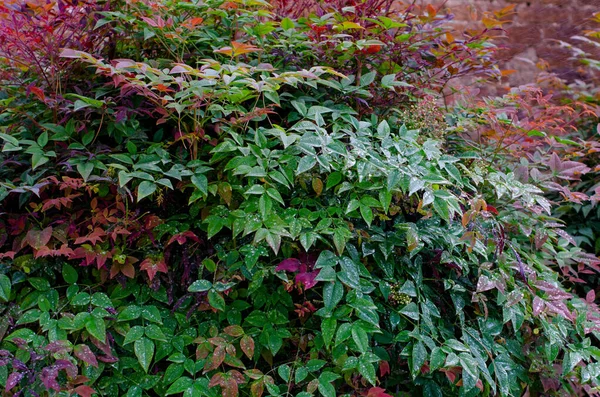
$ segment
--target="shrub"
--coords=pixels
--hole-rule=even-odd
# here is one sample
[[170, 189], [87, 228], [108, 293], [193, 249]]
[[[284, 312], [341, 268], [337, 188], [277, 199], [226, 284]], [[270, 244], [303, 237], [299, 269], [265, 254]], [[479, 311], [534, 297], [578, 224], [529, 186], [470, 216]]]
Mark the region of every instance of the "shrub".
[[[96, 53], [68, 47], [60, 54], [89, 81], [73, 83], [53, 115], [41, 98], [21, 96], [17, 106], [6, 100], [2, 120], [0, 254], [0, 299], [6, 302], [0, 327], [0, 381], [7, 393], [79, 395], [295, 396], [326, 395], [519, 395], [524, 392], [593, 391], [599, 379], [598, 350], [593, 344], [600, 322], [593, 290], [583, 300], [570, 290], [558, 270], [576, 278], [578, 268], [598, 270], [599, 259], [563, 241], [565, 234], [550, 216], [551, 205], [540, 188], [485, 161], [483, 156], [456, 148], [429, 93], [453, 75], [449, 67], [426, 59], [416, 67], [385, 67], [395, 56], [421, 57], [426, 49], [436, 47], [453, 54], [488, 45], [468, 39], [454, 48], [444, 30], [427, 30], [445, 20], [431, 9], [424, 16], [379, 14], [371, 26], [354, 8], [319, 17], [275, 19], [263, 1], [131, 2], [104, 9], [94, 24], [114, 36], [114, 59], [101, 45]], [[364, 30], [370, 39], [390, 34], [389, 53], [373, 58], [357, 32]], [[487, 50], [451, 65], [466, 72], [474, 65], [488, 65]], [[347, 46], [355, 58], [338, 58], [339, 46]], [[409, 111], [417, 98], [423, 101], [422, 113]], [[480, 113], [498, 117], [491, 102]], [[427, 83], [428, 72], [447, 76]], [[311, 48], [322, 37], [332, 44]], [[35, 110], [35, 123], [23, 115]], [[381, 93], [393, 101], [379, 101]]]

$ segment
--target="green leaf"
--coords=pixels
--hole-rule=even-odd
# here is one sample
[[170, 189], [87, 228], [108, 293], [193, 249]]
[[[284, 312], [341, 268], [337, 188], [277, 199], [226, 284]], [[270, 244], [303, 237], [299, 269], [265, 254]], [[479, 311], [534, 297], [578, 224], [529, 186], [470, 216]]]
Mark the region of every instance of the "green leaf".
[[118, 321], [128, 321], [136, 319], [140, 317], [142, 313], [142, 309], [139, 306], [131, 305], [125, 308], [118, 316]]
[[37, 141], [38, 145], [42, 148], [48, 143], [48, 133], [49, 132], [45, 131], [38, 137]]
[[210, 281], [206, 280], [197, 280], [189, 286], [188, 291], [191, 292], [201, 292], [208, 291], [211, 287], [212, 289], [212, 284]]
[[306, 369], [310, 371], [311, 372], [315, 372], [323, 368], [326, 363], [326, 361], [317, 359], [310, 359], [306, 364]]
[[322, 335], [326, 348], [329, 349], [337, 328], [337, 321], [333, 318], [324, 318], [321, 324]]
[[295, 24], [294, 23], [291, 19], [286, 17], [287, 18], [283, 18], [280, 23], [281, 28], [285, 30], [293, 29], [295, 28]]
[[36, 336], [35, 332], [34, 332], [28, 328], [20, 328], [12, 333], [3, 340], [6, 341], [12, 341], [17, 338], [23, 339], [27, 342], [31, 343], [34, 339]]
[[307, 368], [305, 367], [300, 367], [296, 369], [295, 374], [294, 380], [297, 384], [303, 381], [308, 376], [309, 372]]
[[106, 338], [106, 330], [104, 320], [95, 316], [89, 316], [85, 322], [85, 327], [89, 334], [101, 342], [104, 342]]
[[94, 169], [94, 164], [91, 162], [86, 162], [84, 163], [80, 163], [76, 165], [77, 170], [86, 182]]
[[326, 284], [323, 290], [323, 295], [324, 305], [326, 309], [330, 311], [334, 309], [343, 297], [344, 289], [343, 285], [338, 281], [330, 282]]
[[289, 365], [285, 364], [278, 366], [278, 373], [281, 378], [286, 382], [289, 382], [290, 378], [291, 370]]
[[447, 201], [438, 197], [435, 197], [433, 203], [434, 210], [435, 210], [437, 214], [445, 220], [449, 222], [450, 218], [449, 208], [448, 205]]
[[373, 71], [372, 71], [361, 76], [359, 84], [359, 86], [363, 87], [371, 84], [375, 79], [377, 72]]
[[214, 308], [221, 311], [225, 311], [226, 306], [224, 298], [217, 292], [211, 289], [208, 293], [208, 300], [210, 305]]
[[185, 391], [193, 385], [193, 380], [188, 377], [181, 377], [175, 381], [167, 390], [165, 394], [166, 396], [181, 393]]
[[38, 321], [42, 313], [40, 310], [36, 309], [32, 309], [24, 313], [22, 313], [17, 322], [17, 325], [24, 324], [26, 324]]
[[150, 324], [146, 326], [145, 330], [145, 334], [148, 338], [164, 342], [167, 342], [167, 338], [166, 336], [160, 328], [155, 324]]
[[74, 267], [66, 263], [63, 263], [62, 268], [62, 275], [64, 280], [69, 284], [73, 284], [77, 283], [78, 279], [78, 274]]
[[123, 344], [124, 345], [134, 342], [140, 339], [144, 336], [144, 327], [140, 326], [132, 326], [125, 336], [125, 338]]
[[446, 354], [443, 352], [441, 348], [437, 347], [435, 347], [432, 351], [430, 359], [430, 366], [432, 371], [434, 371], [442, 367], [444, 364], [446, 358]]
[[49, 161], [49, 158], [40, 153], [37, 152], [32, 155], [32, 169], [36, 170], [35, 169]]
[[50, 289], [50, 285], [49, 281], [43, 278], [36, 277], [34, 278], [29, 278], [28, 281], [36, 290], [41, 291], [47, 291]]
[[141, 314], [143, 318], [147, 320], [158, 324], [162, 324], [162, 320], [160, 312], [157, 307], [150, 305], [146, 306], [144, 306], [141, 310]]
[[206, 176], [202, 174], [196, 174], [191, 177], [191, 181], [194, 186], [204, 195], [202, 196], [207, 196], [208, 194], [208, 180]]
[[425, 346], [423, 342], [419, 341], [413, 345], [412, 354], [412, 361], [411, 372], [414, 376], [420, 373], [420, 370], [427, 358], [427, 351]]
[[134, 346], [134, 352], [143, 370], [147, 373], [148, 371], [154, 355], [155, 347], [154, 342], [149, 339], [145, 337], [143, 337], [135, 341]]
[[267, 188], [267, 194], [273, 199], [278, 202], [282, 205], [285, 206], [285, 203], [281, 195], [277, 190], [273, 188], [269, 188], [268, 190]]
[[311, 156], [305, 156], [304, 158], [303, 156], [299, 162], [296, 172], [296, 175], [306, 172], [313, 168], [316, 164], [316, 158]]
[[377, 131], [378, 137], [382, 139], [390, 135], [391, 130], [389, 125], [387, 121], [383, 119], [377, 127]]
[[369, 346], [369, 340], [368, 335], [366, 332], [359, 324], [355, 323], [352, 327], [351, 334], [352, 338], [356, 345], [359, 352], [364, 353], [368, 352]]
[[353, 288], [360, 288], [360, 282], [359, 271], [358, 267], [354, 261], [348, 257], [343, 257], [338, 261], [342, 269], [339, 275], [340, 280], [350, 287]]
[[91, 300], [91, 298], [89, 294], [85, 292], [83, 292], [76, 294], [70, 301], [71, 305], [76, 306], [82, 306], [89, 305]]
[[259, 210], [263, 219], [265, 219], [271, 214], [272, 206], [272, 201], [270, 197], [266, 194], [264, 194], [260, 197], [259, 202]]
[[346, 244], [351, 237], [351, 233], [348, 229], [344, 228], [336, 228], [333, 233], [333, 239], [338, 255], [342, 255], [344, 251]]
[[75, 102], [75, 109], [73, 110], [78, 110], [90, 106], [96, 108], [100, 108], [104, 105], [104, 101], [91, 98], [76, 94], [72, 93], [64, 94], [64, 96], [69, 99], [77, 99]]
[[0, 300], [5, 301], [3, 302], [8, 302], [11, 292], [11, 281], [9, 277], [3, 274], [0, 274]]
[[360, 212], [362, 217], [369, 226], [370, 226], [374, 218], [373, 212], [371, 208], [371, 207], [368, 206], [363, 204], [360, 204]]
[[318, 389], [320, 393], [321, 393], [323, 397], [335, 397], [337, 396], [335, 387], [331, 384], [331, 382], [327, 376], [324, 376], [325, 373], [319, 377], [318, 382]]
[[142, 181], [139, 185], [137, 191], [137, 202], [141, 201], [144, 198], [152, 194], [156, 191], [157, 187], [158, 186], [154, 183], [149, 181]]
[[414, 320], [418, 320], [419, 318], [419, 310], [417, 305], [413, 302], [412, 302], [407, 305], [401, 310], [400, 309], [400, 313]]
[[92, 294], [91, 300], [91, 304], [95, 306], [104, 308], [111, 307], [113, 306], [112, 302], [106, 294], [99, 292]]
[[127, 392], [126, 397], [142, 397], [143, 393], [143, 389], [139, 386], [133, 386], [129, 388]]
[[341, 173], [337, 171], [333, 172], [334, 173], [329, 174], [326, 180], [326, 189], [329, 189], [337, 185], [341, 182], [343, 177]]
[[2, 139], [6, 142], [10, 144], [15, 147], [17, 147], [19, 146], [19, 142], [17, 138], [14, 137], [4, 133], [0, 133], [0, 139]]
[[371, 385], [375, 386], [377, 381], [376, 376], [376, 371], [374, 366], [369, 360], [367, 354], [362, 354], [358, 360], [358, 371]]

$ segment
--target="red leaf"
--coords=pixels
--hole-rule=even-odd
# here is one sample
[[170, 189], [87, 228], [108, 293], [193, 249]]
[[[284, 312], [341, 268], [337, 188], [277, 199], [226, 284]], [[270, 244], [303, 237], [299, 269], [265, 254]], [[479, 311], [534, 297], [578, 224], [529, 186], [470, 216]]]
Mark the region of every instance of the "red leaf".
[[255, 346], [254, 341], [251, 336], [245, 335], [244, 335], [241, 340], [240, 342], [240, 346], [242, 350], [250, 360], [251, 359], [253, 358]]
[[373, 387], [368, 390], [366, 394], [363, 394], [367, 397], [392, 397], [391, 395], [387, 394], [385, 389], [378, 387]]
[[299, 270], [301, 262], [298, 259], [294, 258], [288, 258], [279, 263], [275, 270], [278, 271], [286, 271], [295, 272]]
[[495, 207], [488, 204], [486, 206], [486, 211], [491, 213], [495, 215], [498, 215], [498, 211]]
[[201, 242], [201, 241], [196, 234], [191, 231], [188, 231], [180, 233], [173, 235], [167, 244], [167, 246], [171, 244], [176, 241], [181, 245], [183, 244], [189, 239], [196, 242]]
[[232, 377], [230, 377], [226, 379], [226, 383], [222, 388], [222, 396], [225, 397], [237, 397], [238, 395], [238, 384], [236, 380]]
[[90, 397], [94, 394], [97, 393], [94, 389], [89, 386], [85, 385], [81, 385], [77, 387], [74, 390], [79, 396], [84, 397]]
[[389, 364], [387, 361], [383, 360], [379, 362], [379, 364], [380, 377], [382, 378], [386, 375], [391, 373]]
[[238, 325], [232, 325], [225, 328], [224, 327], [224, 332], [229, 335], [233, 337], [238, 337], [243, 335], [244, 334], [244, 330]]
[[4, 253], [0, 253], [0, 259], [6, 258], [7, 257], [11, 259], [14, 259], [14, 257], [16, 254], [16, 252], [14, 251], [8, 251]]
[[211, 359], [207, 362], [204, 368], [204, 373], [208, 372], [215, 369], [219, 367], [225, 358], [225, 356], [226, 352], [224, 347], [222, 346], [217, 346], [213, 352]]
[[163, 257], [156, 260], [150, 258], [146, 258], [140, 265], [140, 269], [146, 271], [150, 280], [152, 282], [157, 272], [167, 273], [168, 269]]
[[219, 386], [223, 384], [224, 384], [224, 374], [222, 373], [217, 373], [213, 375], [209, 382], [209, 387]]
[[88, 346], [84, 344], [79, 345], [75, 346], [74, 351], [75, 356], [81, 360], [92, 366], [97, 367], [98, 363], [95, 355]]
[[228, 375], [230, 375], [232, 379], [233, 379], [237, 382], [235, 383], [242, 384], [246, 382], [246, 381], [244, 377], [239, 371], [235, 370], [230, 370], [229, 372], [228, 370]]
[[87, 242], [91, 242], [94, 245], [98, 243], [98, 242], [102, 242], [104, 237], [106, 236], [106, 232], [102, 229], [98, 227], [96, 227], [93, 232], [86, 236], [80, 237], [79, 237], [75, 240], [75, 244], [82, 244]]
[[48, 227], [42, 230], [30, 230], [25, 237], [25, 241], [32, 247], [37, 250], [44, 246], [48, 244], [52, 235], [52, 227]]

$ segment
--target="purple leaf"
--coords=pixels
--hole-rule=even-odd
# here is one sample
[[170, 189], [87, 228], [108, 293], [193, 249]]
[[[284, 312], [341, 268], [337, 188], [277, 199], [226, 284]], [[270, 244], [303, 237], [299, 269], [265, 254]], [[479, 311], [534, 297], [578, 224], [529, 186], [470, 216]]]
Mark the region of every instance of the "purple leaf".
[[12, 364], [13, 368], [18, 370], [25, 371], [28, 369], [26, 365], [21, 361], [15, 358], [14, 360], [13, 358]]
[[533, 306], [533, 315], [536, 316], [537, 316], [541, 313], [544, 308], [544, 301], [540, 298], [537, 296], [534, 297], [532, 308]]
[[12, 372], [8, 377], [6, 382], [5, 391], [8, 392], [16, 386], [20, 381], [23, 377], [23, 373], [17, 372]]
[[55, 341], [48, 344], [44, 349], [50, 352], [51, 353], [59, 353], [68, 352], [70, 349], [70, 343], [67, 341], [58, 340], [60, 341]]
[[97, 367], [98, 363], [95, 355], [88, 346], [84, 344], [80, 344], [75, 347], [74, 352], [75, 356], [81, 360], [92, 366]]
[[275, 270], [278, 271], [286, 271], [295, 272], [299, 270], [301, 262], [298, 259], [294, 258], [288, 258], [279, 263]]
[[43, 368], [41, 373], [40, 378], [45, 387], [49, 390], [51, 389], [56, 391], [60, 391], [60, 386], [56, 379], [58, 375], [58, 368], [53, 365], [48, 367]]
[[306, 272], [298, 273], [295, 278], [296, 283], [301, 283], [304, 285], [304, 289], [307, 290], [313, 287], [317, 284], [317, 281], [315, 280], [318, 275], [320, 271], [320, 269], [315, 270], [310, 272]]

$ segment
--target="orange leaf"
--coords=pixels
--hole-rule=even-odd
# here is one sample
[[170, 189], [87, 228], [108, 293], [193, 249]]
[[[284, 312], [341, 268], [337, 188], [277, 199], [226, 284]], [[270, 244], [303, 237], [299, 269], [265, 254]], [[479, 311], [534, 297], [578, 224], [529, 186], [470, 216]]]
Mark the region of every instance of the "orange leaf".
[[215, 53], [219, 53], [227, 55], [234, 57], [245, 54], [254, 52], [263, 51], [255, 46], [239, 42], [233, 41], [231, 47], [228, 46], [214, 51]]
[[193, 29], [195, 26], [199, 25], [203, 22], [203, 18], [199, 17], [195, 17], [185, 21], [183, 24], [183, 26], [189, 29]]
[[437, 11], [433, 5], [429, 4], [428, 4], [426, 8], [428, 16], [431, 18], [435, 18], [436, 14], [437, 16]]

